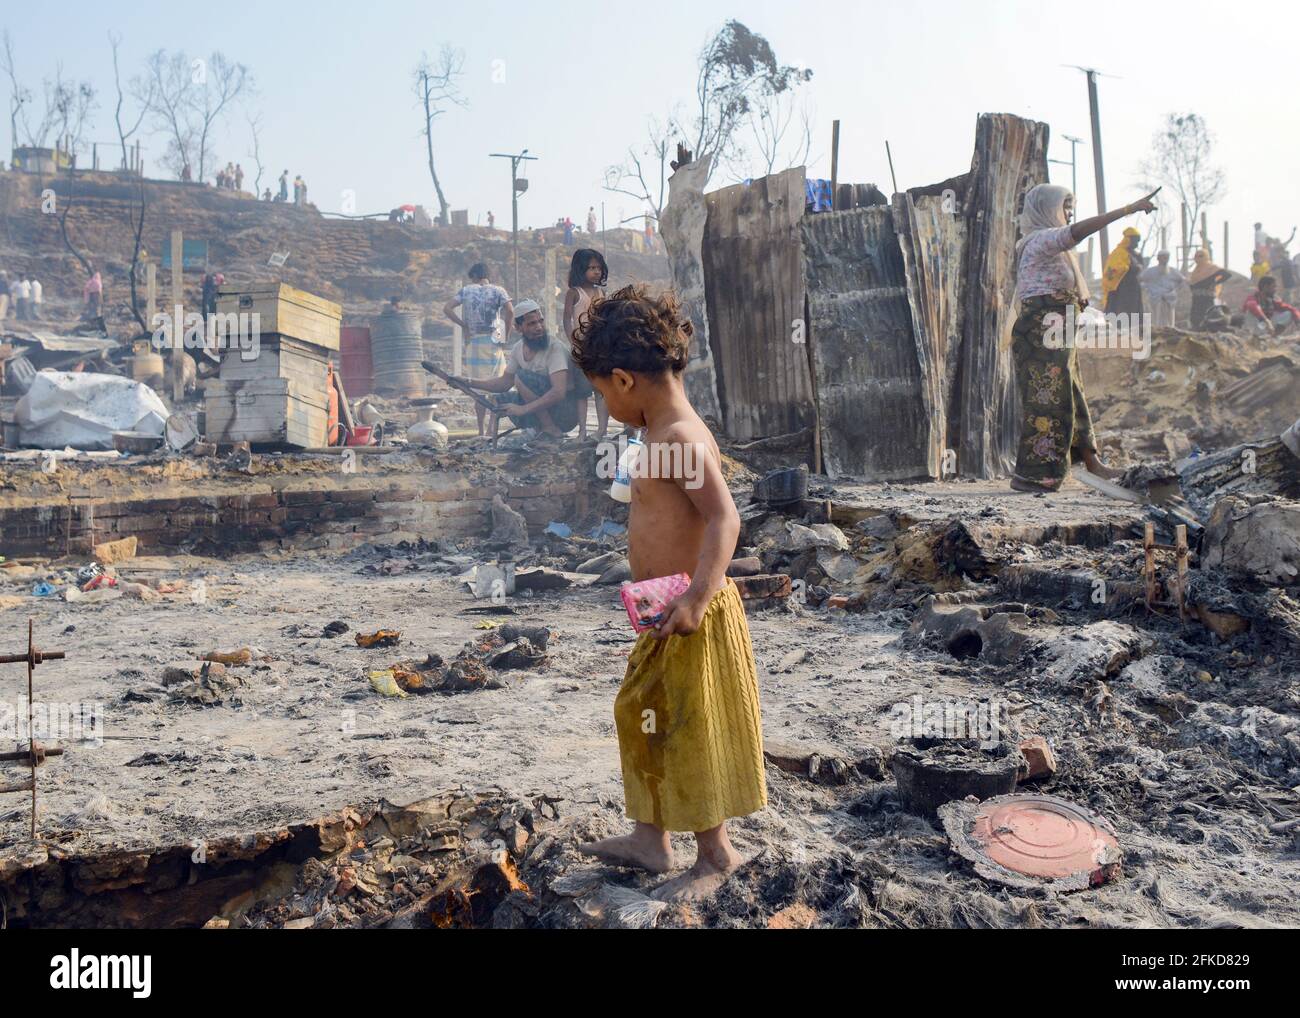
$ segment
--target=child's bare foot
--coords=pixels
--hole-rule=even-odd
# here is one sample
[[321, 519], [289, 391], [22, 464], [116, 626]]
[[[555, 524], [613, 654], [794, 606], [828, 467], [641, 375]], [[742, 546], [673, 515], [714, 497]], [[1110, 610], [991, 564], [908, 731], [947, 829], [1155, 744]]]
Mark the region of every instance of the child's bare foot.
[[728, 855], [722, 859], [706, 857], [702, 852], [695, 864], [686, 873], [667, 881], [651, 892], [650, 897], [662, 901], [670, 902], [701, 901], [716, 892], [739, 866], [742, 861], [740, 855], [728, 845]]
[[646, 824], [638, 823], [631, 834], [604, 839], [577, 846], [580, 853], [618, 864], [637, 867], [656, 873], [666, 873], [674, 867], [674, 860], [670, 841], [667, 832]]

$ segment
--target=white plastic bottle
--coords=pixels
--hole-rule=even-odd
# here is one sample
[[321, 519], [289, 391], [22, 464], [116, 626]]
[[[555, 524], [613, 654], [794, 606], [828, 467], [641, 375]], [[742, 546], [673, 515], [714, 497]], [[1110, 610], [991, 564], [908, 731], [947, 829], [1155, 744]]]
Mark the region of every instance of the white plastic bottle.
[[631, 503], [631, 482], [633, 466], [644, 447], [639, 435], [633, 435], [628, 440], [626, 448], [620, 457], [615, 477], [610, 488], [610, 495], [614, 500], [624, 503]]

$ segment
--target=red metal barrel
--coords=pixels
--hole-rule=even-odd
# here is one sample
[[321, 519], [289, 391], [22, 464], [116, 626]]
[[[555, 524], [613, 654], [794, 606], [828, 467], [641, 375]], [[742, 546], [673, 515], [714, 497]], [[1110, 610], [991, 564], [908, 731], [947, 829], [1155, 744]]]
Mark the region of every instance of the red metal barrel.
[[371, 335], [369, 326], [345, 326], [340, 328], [340, 373], [344, 389], [350, 399], [372, 393], [374, 389], [374, 374], [371, 347]]

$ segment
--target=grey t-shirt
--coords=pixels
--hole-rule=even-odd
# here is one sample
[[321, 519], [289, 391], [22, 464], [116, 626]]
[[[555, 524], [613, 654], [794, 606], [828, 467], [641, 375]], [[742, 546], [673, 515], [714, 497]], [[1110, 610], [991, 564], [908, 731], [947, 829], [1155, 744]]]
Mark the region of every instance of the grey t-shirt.
[[572, 373], [575, 369], [568, 354], [565, 344], [551, 337], [545, 350], [531, 354], [531, 361], [524, 358], [524, 344], [522, 339], [513, 345], [508, 356], [508, 370], [513, 371], [521, 370], [549, 375], [561, 371], [568, 371]]

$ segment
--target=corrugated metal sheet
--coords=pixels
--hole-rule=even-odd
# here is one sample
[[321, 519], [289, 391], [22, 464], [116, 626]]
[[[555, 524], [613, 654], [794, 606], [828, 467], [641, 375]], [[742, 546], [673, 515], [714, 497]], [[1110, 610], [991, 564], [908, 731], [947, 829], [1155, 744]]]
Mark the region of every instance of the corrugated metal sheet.
[[[1008, 474], [1018, 438], [1018, 413], [1009, 343], [1017, 218], [1025, 190], [1046, 178], [1047, 126], [1009, 114], [980, 116], [970, 173], [895, 196], [891, 205], [804, 216], [804, 171], [795, 170], [709, 193], [702, 256], [708, 323], [717, 372], [717, 389], [726, 433], [739, 440], [793, 432], [817, 423], [824, 469], [830, 476], [859, 476], [879, 480], [939, 477], [948, 448], [956, 452], [955, 470], [962, 476], [991, 477]], [[807, 346], [792, 342], [792, 325], [802, 317], [807, 287]]]
[[927, 477], [941, 477], [944, 451], [949, 446], [949, 409], [960, 351], [964, 314], [964, 276], [958, 269], [965, 264], [966, 222], [963, 212], [966, 182], [965, 176], [931, 188], [895, 195], [892, 206], [893, 218], [906, 271], [908, 297], [922, 380], [921, 399], [932, 421], [926, 453]]
[[964, 476], [992, 477], [1010, 474], [1018, 438], [1018, 411], [1014, 372], [1009, 343], [1014, 285], [1014, 251], [1023, 196], [1030, 187], [1047, 180], [1048, 125], [1007, 114], [986, 114], [979, 116], [966, 205], [967, 237], [964, 279], [968, 298], [953, 402], [950, 406], [959, 472]]
[[804, 286], [799, 227], [804, 214], [805, 194], [804, 169], [800, 167], [707, 194], [708, 214], [702, 250], [710, 343], [716, 359], [717, 386], [726, 433], [738, 440], [785, 434], [812, 427], [816, 417], [805, 343], [795, 342], [795, 331], [804, 314]]
[[925, 386], [907, 294], [907, 274], [888, 205], [805, 217], [802, 228], [811, 338], [811, 357], [816, 384], [823, 468], [829, 477], [855, 476], [873, 480], [897, 480], [930, 476], [935, 424], [922, 393]]

